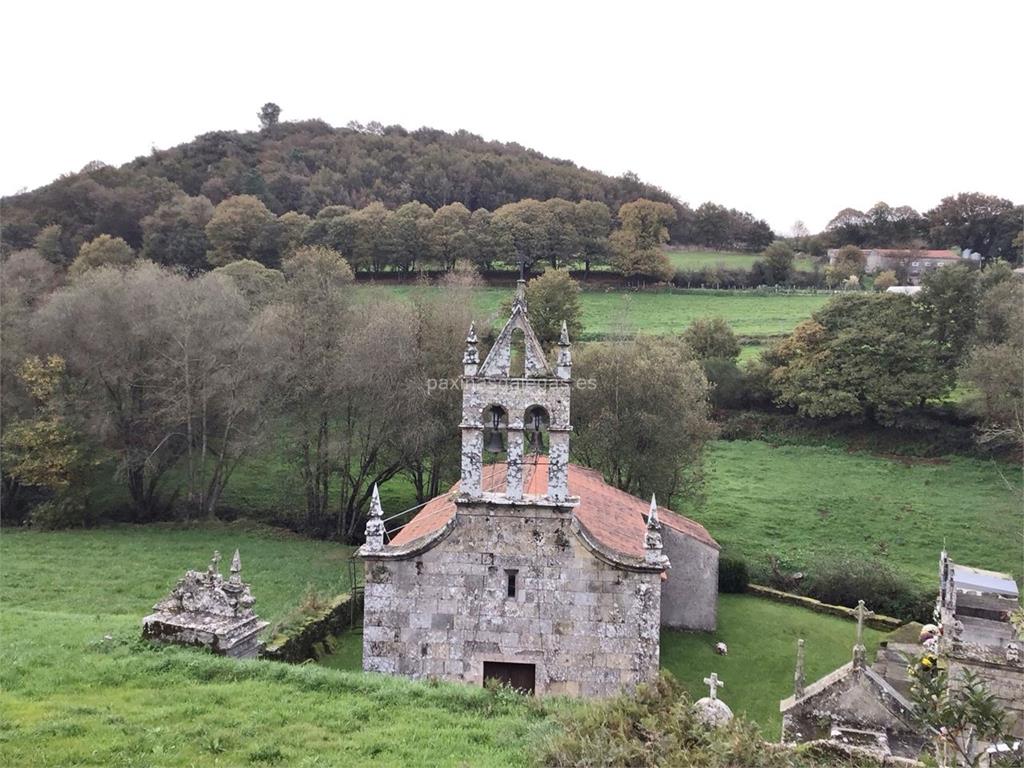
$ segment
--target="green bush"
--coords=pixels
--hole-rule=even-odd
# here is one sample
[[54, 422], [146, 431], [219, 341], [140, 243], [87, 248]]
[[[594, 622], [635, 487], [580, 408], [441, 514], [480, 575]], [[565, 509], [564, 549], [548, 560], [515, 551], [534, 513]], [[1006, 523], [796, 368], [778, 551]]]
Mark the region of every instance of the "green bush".
[[699, 721], [683, 687], [672, 675], [663, 672], [654, 683], [639, 686], [634, 694], [622, 694], [609, 700], [574, 706], [559, 718], [559, 728], [542, 742], [536, 763], [554, 768], [584, 766], [630, 766], [634, 768], [655, 768], [663, 766], [678, 768], [723, 768], [737, 766], [756, 768], [800, 768], [878, 764], [873, 761], [853, 759], [845, 755], [805, 749], [766, 748], [754, 723], [738, 717], [718, 728], [708, 728]]
[[718, 358], [711, 358], [702, 361], [702, 366], [711, 388], [710, 397], [713, 406], [717, 409], [734, 409], [742, 407], [746, 401], [746, 383], [744, 373], [733, 360]]
[[78, 494], [71, 493], [60, 495], [35, 505], [30, 512], [29, 520], [32, 527], [42, 530], [54, 530], [85, 526], [89, 521], [88, 509], [82, 497]]
[[724, 593], [742, 593], [746, 591], [749, 583], [749, 574], [746, 562], [741, 558], [720, 554], [718, 570], [718, 591]]
[[824, 603], [854, 608], [860, 599], [874, 612], [907, 621], [931, 622], [935, 594], [921, 588], [884, 562], [848, 556], [820, 558], [811, 563], [801, 576], [777, 562], [770, 568], [758, 572], [758, 581], [774, 588], [814, 598]]

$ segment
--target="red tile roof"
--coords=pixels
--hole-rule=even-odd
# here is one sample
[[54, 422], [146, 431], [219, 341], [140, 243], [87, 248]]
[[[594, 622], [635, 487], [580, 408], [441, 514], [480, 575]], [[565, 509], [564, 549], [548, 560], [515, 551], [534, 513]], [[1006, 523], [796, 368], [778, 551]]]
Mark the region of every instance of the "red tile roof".
[[[643, 546], [649, 503], [605, 483], [600, 473], [571, 463], [569, 467], [569, 489], [571, 494], [580, 497], [580, 503], [573, 511], [582, 526], [604, 546], [624, 555], [642, 559], [645, 555]], [[390, 544], [405, 545], [442, 528], [455, 514], [454, 496], [458, 491], [458, 483], [448, 493], [431, 499], [411, 521], [391, 539]], [[663, 525], [717, 549], [719, 545], [701, 524], [659, 506], [659, 516]], [[525, 494], [540, 495], [546, 491], [548, 458], [541, 456], [526, 466]], [[500, 491], [504, 485], [505, 464], [495, 464], [484, 467], [483, 487], [485, 491]]]
[[867, 252], [873, 251], [886, 256], [894, 254], [908, 254], [917, 259], [959, 260], [960, 256], [949, 250], [924, 250], [867, 248], [869, 249], [863, 249]]

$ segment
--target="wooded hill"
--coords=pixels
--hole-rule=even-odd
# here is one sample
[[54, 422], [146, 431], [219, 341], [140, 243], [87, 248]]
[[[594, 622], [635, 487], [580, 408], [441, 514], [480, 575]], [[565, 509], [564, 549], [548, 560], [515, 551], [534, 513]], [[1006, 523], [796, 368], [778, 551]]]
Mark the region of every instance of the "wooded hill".
[[41, 228], [59, 223], [69, 253], [100, 234], [120, 236], [136, 249], [143, 245], [142, 219], [175, 195], [206, 196], [214, 205], [233, 195], [248, 194], [260, 198], [275, 215], [291, 211], [314, 215], [329, 204], [361, 208], [376, 200], [391, 208], [415, 200], [436, 208], [459, 201], [471, 210], [485, 208], [492, 211], [504, 204], [527, 198], [603, 201], [614, 211], [624, 202], [641, 197], [670, 203], [682, 212], [684, 206], [667, 193], [628, 174], [618, 178], [582, 168], [569, 161], [552, 159], [514, 143], [492, 142], [462, 130], [453, 134], [425, 127], [411, 132], [401, 127], [375, 125], [334, 128], [319, 120], [278, 124], [257, 132], [218, 131], [201, 135], [193, 141], [137, 159], [118, 168], [95, 162], [34, 191], [3, 198], [3, 237], [6, 249], [29, 248]]

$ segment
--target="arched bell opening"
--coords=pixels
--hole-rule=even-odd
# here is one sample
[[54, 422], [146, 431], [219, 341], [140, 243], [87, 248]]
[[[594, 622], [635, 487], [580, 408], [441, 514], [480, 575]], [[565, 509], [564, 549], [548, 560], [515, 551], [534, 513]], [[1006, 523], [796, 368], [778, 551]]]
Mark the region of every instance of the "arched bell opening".
[[524, 419], [524, 429], [525, 453], [534, 455], [547, 454], [550, 446], [549, 433], [550, 420], [547, 410], [541, 406], [533, 406], [526, 411]]
[[509, 443], [508, 436], [508, 413], [504, 408], [498, 405], [491, 405], [484, 409], [482, 415], [482, 421], [484, 425], [481, 463], [483, 467], [482, 490], [489, 492], [500, 490], [503, 478], [494, 465], [506, 462]]
[[523, 422], [524, 464], [524, 485], [526, 493], [539, 496], [547, 496], [548, 482], [547, 458], [550, 446], [550, 418], [546, 409], [536, 404], [525, 411]]

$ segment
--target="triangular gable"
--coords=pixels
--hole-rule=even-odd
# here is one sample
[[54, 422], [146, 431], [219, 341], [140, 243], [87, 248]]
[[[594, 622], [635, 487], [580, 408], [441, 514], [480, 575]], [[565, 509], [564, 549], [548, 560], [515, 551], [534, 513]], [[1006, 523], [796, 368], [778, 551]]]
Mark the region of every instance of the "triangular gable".
[[501, 378], [508, 378], [510, 373], [513, 332], [518, 329], [524, 333], [525, 349], [524, 373], [526, 377], [544, 377], [553, 378], [553, 373], [547, 361], [545, 353], [528, 320], [524, 303], [518, 299], [513, 304], [512, 313], [485, 359], [477, 375], [482, 377]]

